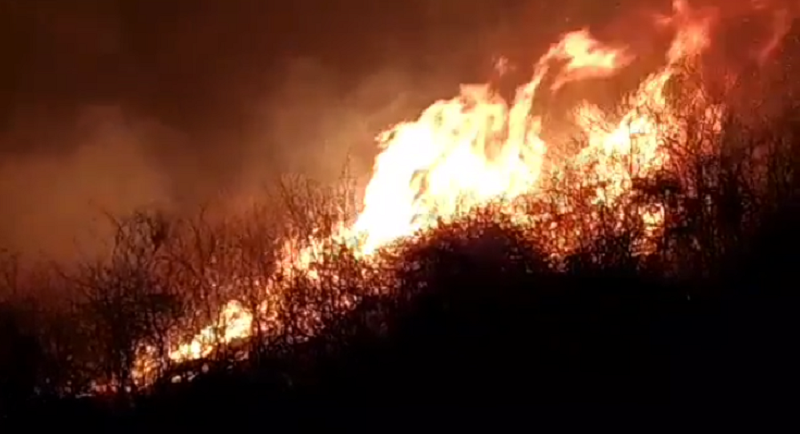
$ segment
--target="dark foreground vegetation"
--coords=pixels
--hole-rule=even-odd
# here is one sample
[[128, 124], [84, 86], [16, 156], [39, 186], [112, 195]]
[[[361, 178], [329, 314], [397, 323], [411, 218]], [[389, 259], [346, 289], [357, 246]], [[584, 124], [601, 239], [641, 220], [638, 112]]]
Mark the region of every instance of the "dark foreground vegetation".
[[[471, 426], [464, 412], [479, 416], [514, 413], [523, 419], [542, 409], [625, 408], [635, 412], [648, 407], [745, 410], [791, 402], [797, 390], [798, 270], [795, 249], [800, 243], [800, 146], [800, 124], [790, 117], [746, 127], [731, 119], [724, 134], [713, 136], [716, 153], [703, 155], [692, 146], [710, 138], [700, 133], [676, 144], [674, 167], [657, 180], [637, 181], [636, 194], [623, 204], [629, 216], [619, 224], [606, 209], [593, 216], [578, 190], [568, 192], [574, 207], [555, 230], [514, 226], [489, 211], [477, 211], [466, 218], [388, 249], [380, 266], [362, 265], [345, 251], [330, 251], [318, 267], [319, 279], [288, 275], [280, 309], [254, 321], [254, 337], [223, 346], [200, 361], [175, 366], [165, 361], [154, 368], [155, 384], [138, 388], [132, 374], [135, 346], [142, 341], [162, 350], [173, 329], [199, 330], [230, 297], [255, 307], [266, 279], [278, 272], [273, 266], [279, 232], [308, 233], [308, 224], [323, 228], [338, 212], [318, 190], [290, 195], [279, 211], [262, 207], [242, 218], [176, 220], [145, 213], [121, 222], [111, 259], [74, 268], [31, 272], [8, 256], [3, 273], [5, 294], [0, 320], [0, 396], [2, 432], [52, 427], [138, 432], [163, 426], [247, 428], [251, 431], [318, 426], [367, 427], [373, 418], [402, 423], [444, 420], [450, 428]], [[646, 255], [636, 243], [644, 229], [635, 215], [641, 203], [659, 201], [666, 208], [665, 228]], [[554, 236], [580, 226], [582, 235], [570, 253], [554, 260]], [[87, 397], [94, 380], [117, 386], [117, 390]], [[192, 381], [171, 382], [173, 376], [197, 372]], [[547, 202], [531, 200], [531, 212], [542, 213]], [[355, 300], [355, 307], [342, 309], [343, 300]], [[292, 216], [288, 220], [266, 212]]]

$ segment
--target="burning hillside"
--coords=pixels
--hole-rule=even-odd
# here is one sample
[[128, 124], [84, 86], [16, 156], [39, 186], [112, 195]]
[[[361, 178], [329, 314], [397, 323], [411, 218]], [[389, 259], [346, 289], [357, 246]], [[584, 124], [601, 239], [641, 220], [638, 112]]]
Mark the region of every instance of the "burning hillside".
[[[592, 220], [600, 209], [635, 206], [642, 226], [641, 252], [647, 253], [651, 239], [659, 233], [664, 218], [662, 204], [636, 202], [635, 182], [678, 170], [686, 162], [675, 158], [669, 144], [691, 142], [698, 146], [693, 155], [713, 152], [713, 136], [721, 130], [726, 108], [703, 87], [702, 59], [715, 44], [711, 37], [720, 21], [739, 10], [695, 9], [686, 0], [676, 0], [670, 16], [651, 16], [651, 26], [671, 35], [671, 43], [663, 56], [662, 66], [644, 78], [635, 91], [618, 101], [619, 111], [609, 112], [588, 101], [575, 105], [570, 112], [572, 123], [580, 130], [579, 141], [586, 145], [576, 153], [566, 151], [570, 143], [551, 143], [543, 138], [543, 118], [532, 113], [547, 109], [537, 106], [539, 100], [579, 81], [603, 86], [600, 80], [620, 74], [637, 56], [624, 45], [606, 45], [585, 28], [564, 34], [535, 64], [532, 78], [517, 88], [513, 101], [505, 101], [495, 90], [494, 84], [464, 85], [459, 96], [433, 103], [415, 120], [399, 123], [378, 135], [377, 141], [381, 151], [363, 196], [363, 205], [357, 216], [344, 216], [335, 226], [334, 236], [287, 241], [275, 275], [302, 274], [309, 279], [316, 279], [314, 264], [333, 248], [343, 245], [357, 262], [380, 261], [382, 248], [491, 204], [497, 212], [548, 235], [554, 258], [572, 250], [580, 230], [565, 224], [556, 216], [577, 213]], [[215, 347], [277, 329], [284, 295], [278, 278], [260, 283], [262, 298], [253, 310], [240, 300], [232, 300], [221, 309], [218, 323], [209, 325], [190, 340], [167, 343], [167, 353], [148, 345], [141, 349], [136, 376], [144, 382], [159, 363], [157, 354], [166, 354], [173, 364], [202, 358], [214, 351]], [[594, 209], [580, 209], [561, 201], [548, 211], [532, 213], [528, 204], [555, 189], [592, 192], [587, 201]], [[786, 32], [780, 24], [755, 56], [766, 59]], [[685, 121], [688, 117], [707, 127], [702, 135]], [[767, 8], [763, 1], [744, 8], [749, 13]], [[503, 60], [498, 62], [497, 76], [502, 76], [510, 66]], [[340, 304], [344, 311], [356, 301], [344, 298]], [[254, 320], [254, 316], [269, 318], [270, 324]], [[310, 323], [316, 313], [308, 312]]]

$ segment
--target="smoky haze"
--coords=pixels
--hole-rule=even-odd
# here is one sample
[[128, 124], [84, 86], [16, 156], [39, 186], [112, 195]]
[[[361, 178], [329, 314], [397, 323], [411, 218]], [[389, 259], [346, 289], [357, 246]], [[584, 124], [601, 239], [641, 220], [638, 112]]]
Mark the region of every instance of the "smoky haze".
[[299, 172], [324, 181], [336, 176], [349, 155], [355, 173], [367, 177], [376, 151], [372, 138], [383, 128], [413, 116], [435, 99], [454, 95], [459, 83], [486, 80], [493, 56], [504, 55], [529, 63], [561, 32], [599, 23], [637, 43], [647, 38], [626, 36], [632, 28], [618, 24], [631, 15], [654, 8], [669, 9], [669, 1], [619, 1], [459, 0], [351, 1], [298, 0], [286, 2], [251, 0], [175, 0], [160, 2], [125, 0], [0, 0], [0, 96], [0, 244], [25, 253], [70, 259], [78, 251], [92, 250], [107, 234], [102, 213], [121, 215], [142, 207], [156, 207], [179, 212], [219, 196], [252, 195], [280, 173]]

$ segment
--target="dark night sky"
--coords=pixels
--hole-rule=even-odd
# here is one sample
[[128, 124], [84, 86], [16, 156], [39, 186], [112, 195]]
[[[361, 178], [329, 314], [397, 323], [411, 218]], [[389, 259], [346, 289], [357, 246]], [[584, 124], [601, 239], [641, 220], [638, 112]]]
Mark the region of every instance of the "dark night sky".
[[618, 1], [564, 0], [557, 2], [538, 0], [291, 0], [283, 2], [269, 0], [0, 0], [0, 208], [0, 245], [50, 247], [67, 245], [98, 208], [118, 213], [149, 203], [172, 204], [201, 201], [220, 189], [246, 190], [282, 171], [302, 171], [323, 179], [337, 172], [349, 149], [355, 158], [355, 169], [367, 174], [376, 150], [370, 139], [385, 126], [413, 116], [436, 98], [453, 96], [460, 82], [485, 80], [493, 54], [510, 55], [520, 61], [533, 61], [559, 33], [589, 24], [608, 23], [633, 4], [669, 8], [669, 0]]

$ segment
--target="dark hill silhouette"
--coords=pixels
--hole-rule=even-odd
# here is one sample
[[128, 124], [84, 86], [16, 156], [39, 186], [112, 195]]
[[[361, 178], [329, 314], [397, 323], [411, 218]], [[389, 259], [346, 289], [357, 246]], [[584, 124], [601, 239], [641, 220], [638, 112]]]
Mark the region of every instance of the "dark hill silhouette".
[[[131, 379], [131, 344], [141, 338], [156, 342], [163, 328], [176, 322], [175, 312], [197, 311], [198, 293], [185, 300], [159, 283], [161, 252], [173, 232], [163, 220], [139, 216], [131, 227], [120, 225], [118, 268], [86, 268], [96, 280], [66, 280], [109, 291], [90, 292], [73, 312], [71, 327], [60, 325], [61, 317], [10, 298], [3, 306], [0, 329], [3, 432], [47, 428], [139, 432], [179, 426], [184, 430], [214, 427], [251, 432], [337, 427], [347, 429], [441, 422], [451, 429], [474, 428], [469, 415], [489, 419], [510, 410], [523, 420], [531, 412], [617, 408], [637, 414], [651, 408], [740, 411], [788, 404], [798, 383], [798, 357], [793, 345], [800, 320], [800, 297], [795, 289], [800, 187], [795, 174], [794, 128], [778, 125], [760, 131], [746, 130], [724, 135], [726, 150], [745, 150], [746, 143], [773, 144], [765, 173], [747, 168], [755, 164], [747, 152], [726, 152], [685, 165], [678, 174], [640, 186], [643, 201], [662, 196], [666, 206], [665, 233], [651, 255], [634, 255], [635, 224], [615, 232], [596, 232], [556, 268], [541, 243], [541, 231], [519, 229], [481, 212], [387, 249], [390, 264], [378, 277], [315, 285], [301, 280], [290, 288], [298, 312], [311, 305], [326, 312], [314, 335], [297, 342], [289, 332], [272, 340], [255, 338], [239, 342], [203, 360], [161, 369], [161, 379], [147, 389], [81, 398], [87, 380], [103, 376]], [[347, 255], [339, 255], [329, 264], [339, 276], [357, 276]], [[363, 294], [355, 309], [336, 311], [332, 306], [339, 295]], [[170, 271], [171, 283], [191, 288], [191, 275]], [[216, 245], [208, 241], [182, 260], [188, 264]], [[192, 381], [171, 382], [175, 374], [200, 372]], [[257, 264], [237, 255], [230, 266]], [[248, 232], [248, 244], [258, 245], [256, 232]], [[157, 242], [150, 235], [150, 229], [162, 235]], [[199, 263], [210, 270], [218, 263]]]

